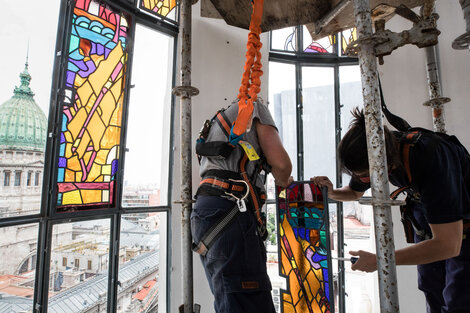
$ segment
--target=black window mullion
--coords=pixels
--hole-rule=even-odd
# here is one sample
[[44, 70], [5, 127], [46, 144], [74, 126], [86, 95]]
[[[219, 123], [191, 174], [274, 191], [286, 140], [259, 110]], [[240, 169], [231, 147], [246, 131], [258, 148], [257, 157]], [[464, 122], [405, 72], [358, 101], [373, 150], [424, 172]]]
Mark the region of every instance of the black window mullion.
[[[302, 68], [300, 64], [296, 62], [295, 66], [296, 92], [296, 116], [297, 128], [296, 126], [297, 134], [297, 179], [301, 182], [304, 178], [304, 159], [303, 136], [303, 105], [302, 86], [303, 88], [302, 79]], [[302, 27], [298, 25], [296, 32], [296, 45], [297, 45], [296, 49], [298, 54], [302, 49], [303, 42], [302, 33]]]
[[[334, 70], [334, 81], [335, 103], [335, 146], [337, 147], [341, 139], [342, 134], [341, 123], [341, 109], [340, 88], [339, 65], [335, 65]], [[336, 202], [337, 232], [337, 237], [338, 257], [344, 257], [344, 243], [343, 202]], [[345, 299], [345, 270], [344, 261], [338, 261], [338, 288], [340, 289], [338, 292], [338, 305], [339, 313], [344, 313], [346, 304]], [[336, 187], [342, 187], [342, 174], [340, 170], [338, 157], [336, 154]]]
[[40, 222], [39, 226], [36, 268], [36, 278], [33, 306], [33, 312], [38, 313], [42, 313], [47, 312], [49, 294], [48, 290], [49, 286], [50, 260], [51, 256], [52, 234], [52, 224], [46, 218]]
[[111, 223], [109, 249], [109, 256], [108, 279], [107, 313], [117, 312], [117, 297], [118, 293], [119, 277], [119, 259], [120, 239], [121, 219], [121, 215], [122, 214], [118, 213], [113, 215], [111, 219]]
[[302, 75], [301, 71], [302, 67], [297, 63], [295, 68], [296, 72], [296, 115], [297, 129], [296, 127], [297, 135], [297, 180], [302, 181], [304, 178], [304, 162], [303, 127], [303, 107], [302, 84]]

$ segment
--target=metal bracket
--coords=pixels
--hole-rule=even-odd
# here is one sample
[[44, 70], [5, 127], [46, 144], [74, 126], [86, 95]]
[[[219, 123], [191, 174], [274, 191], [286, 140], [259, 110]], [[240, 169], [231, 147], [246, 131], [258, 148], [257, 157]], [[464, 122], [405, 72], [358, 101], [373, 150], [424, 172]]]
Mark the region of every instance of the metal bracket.
[[175, 204], [191, 204], [196, 202], [196, 200], [176, 200], [172, 202]]
[[[193, 313], [200, 313], [201, 305], [195, 303], [193, 306], [193, 311], [194, 309]], [[184, 305], [180, 305], [179, 308], [179, 313], [184, 313]]]
[[461, 35], [455, 39], [452, 43], [452, 48], [458, 50], [462, 50], [470, 48], [470, 31]]
[[397, 33], [385, 29], [385, 19], [377, 20], [375, 24], [375, 32], [371, 37], [359, 39], [349, 44], [346, 50], [346, 53], [351, 56], [356, 55], [362, 42], [373, 40], [375, 44], [374, 46], [375, 54], [379, 59], [379, 64], [383, 64], [383, 56], [389, 55], [396, 49], [407, 44], [413, 44], [421, 48], [436, 45], [438, 42], [438, 36], [440, 32], [436, 27], [436, 21], [439, 17], [436, 13], [427, 18], [422, 18], [416, 15], [409, 14], [403, 7], [396, 8], [396, 13], [414, 22], [413, 27], [409, 30], [407, 30]]
[[463, 34], [456, 38], [452, 43], [452, 48], [458, 50], [462, 50], [470, 48], [470, 0], [459, 0], [460, 4], [462, 8], [463, 14], [466, 24], [466, 33]]
[[199, 89], [195, 88], [197, 87], [189, 86], [177, 86], [172, 89], [172, 93], [176, 96], [182, 97], [185, 98], [189, 98], [193, 96], [195, 96], [199, 94]]
[[371, 197], [363, 197], [358, 200], [358, 202], [362, 205], [371, 205], [369, 206], [378, 205], [382, 205], [399, 206], [403, 205], [406, 203], [405, 200], [395, 200], [387, 199], [383, 200], [375, 199]]
[[447, 97], [439, 97], [437, 98], [431, 99], [423, 103], [423, 106], [429, 106], [433, 108], [438, 108], [442, 105], [451, 101], [451, 99]]

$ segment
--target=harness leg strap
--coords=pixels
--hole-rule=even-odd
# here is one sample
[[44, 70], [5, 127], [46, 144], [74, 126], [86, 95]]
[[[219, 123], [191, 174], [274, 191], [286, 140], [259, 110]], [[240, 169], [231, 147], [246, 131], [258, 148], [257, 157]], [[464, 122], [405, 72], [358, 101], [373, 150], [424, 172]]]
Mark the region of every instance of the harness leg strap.
[[205, 233], [201, 240], [197, 243], [192, 242], [192, 250], [200, 255], [205, 256], [213, 243], [217, 238], [225, 229], [227, 227], [234, 221], [236, 216], [238, 215], [239, 209], [236, 204], [232, 209], [218, 221]]

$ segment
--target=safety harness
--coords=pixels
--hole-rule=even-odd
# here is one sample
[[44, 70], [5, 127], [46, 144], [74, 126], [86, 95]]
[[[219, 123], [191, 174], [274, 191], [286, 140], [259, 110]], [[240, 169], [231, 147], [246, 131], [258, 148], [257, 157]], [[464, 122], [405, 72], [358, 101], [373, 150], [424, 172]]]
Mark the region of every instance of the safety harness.
[[[206, 120], [199, 135], [196, 146], [196, 153], [200, 162], [202, 157], [227, 159], [236, 147], [242, 149], [239, 144], [245, 133], [251, 120], [255, 102], [260, 91], [262, 69], [260, 49], [262, 45], [260, 39], [262, 17], [264, 0], [252, 0], [253, 8], [249, 30], [245, 65], [238, 96], [238, 113], [235, 121], [230, 121], [225, 114], [223, 109], [217, 112], [211, 120]], [[245, 170], [249, 159], [247, 150], [243, 150], [242, 156], [238, 162], [239, 172], [219, 170], [209, 170], [203, 177], [196, 195], [209, 195], [224, 196], [236, 200], [236, 205], [208, 231], [198, 243], [193, 243], [193, 251], [205, 256], [211, 245], [215, 240], [230, 224], [239, 213], [247, 211], [245, 201], [248, 201], [250, 209], [254, 215], [258, 226], [258, 233], [263, 241], [267, 239], [266, 218], [261, 209], [266, 199], [266, 194], [256, 186], [255, 182], [262, 171], [269, 172], [269, 167], [264, 156], [261, 156], [250, 178]], [[213, 122], [217, 122], [227, 137], [227, 141], [205, 142]]]
[[263, 240], [267, 239], [266, 218], [261, 209], [265, 202], [266, 198], [266, 193], [256, 186], [255, 182], [262, 172], [269, 173], [270, 169], [265, 158], [262, 154], [257, 161], [254, 171], [249, 175], [246, 168], [249, 161], [247, 154], [241, 146], [242, 142], [234, 146], [227, 141], [222, 141], [206, 142], [211, 126], [215, 123], [219, 125], [228, 140], [230, 132], [230, 126], [232, 124], [222, 109], [218, 111], [212, 119], [205, 122], [196, 144], [196, 150], [199, 160], [203, 157], [225, 159], [229, 157], [235, 148], [242, 150], [242, 155], [238, 161], [239, 172], [212, 169], [207, 171], [201, 181], [196, 194], [198, 196], [202, 195], [219, 196], [226, 197], [235, 201], [234, 207], [230, 210], [213, 225], [206, 233], [198, 243], [193, 243], [193, 251], [205, 256], [215, 239], [235, 220], [239, 212], [243, 212], [247, 211], [246, 201], [257, 222], [258, 233]]
[[[394, 200], [402, 193], [406, 193], [405, 205], [400, 206], [401, 218], [404, 228], [407, 243], [414, 243], [414, 233], [423, 240], [432, 238], [432, 233], [419, 225], [413, 214], [414, 206], [414, 202], [420, 202], [420, 195], [416, 187], [416, 181], [419, 181], [420, 177], [412, 177], [410, 165], [410, 156], [414, 146], [423, 134], [429, 135], [432, 140], [426, 145], [424, 155], [432, 155], [440, 141], [447, 141], [463, 148], [468, 158], [470, 158], [469, 152], [461, 143], [456, 136], [421, 128], [413, 127], [404, 119], [390, 112], [387, 107], [384, 98], [380, 78], [378, 78], [382, 110], [386, 118], [391, 125], [402, 133], [399, 139], [403, 165], [406, 173], [408, 184], [394, 191], [390, 194], [390, 198]], [[464, 232], [463, 236], [464, 240], [470, 232], [470, 220], [464, 220], [463, 225]], [[420, 162], [414, 173], [422, 173], [424, 170], [425, 162]], [[465, 186], [470, 194], [470, 176], [465, 178]]]
[[394, 200], [402, 193], [406, 193], [406, 197], [405, 204], [400, 206], [401, 220], [404, 228], [406, 240], [409, 243], [414, 243], [414, 233], [424, 240], [427, 239], [431, 239], [432, 235], [429, 231], [421, 227], [413, 215], [414, 202], [420, 202], [420, 194], [412, 188], [411, 183], [413, 181], [410, 166], [410, 156], [411, 150], [421, 136], [420, 131], [412, 131], [408, 133], [404, 133], [400, 139], [400, 150], [402, 154], [402, 160], [405, 170], [408, 182], [408, 185], [397, 189], [390, 194], [390, 198]]
[[[460, 142], [457, 137], [438, 132], [434, 132], [423, 128], [411, 128], [406, 132], [402, 133], [400, 140], [400, 149], [402, 156], [402, 160], [408, 183], [406, 186], [399, 188], [390, 194], [390, 198], [394, 200], [402, 193], [406, 193], [405, 205], [400, 206], [401, 218], [404, 227], [406, 239], [408, 243], [414, 243], [413, 231], [419, 237], [424, 240], [432, 238], [432, 233], [428, 230], [420, 226], [413, 214], [414, 202], [419, 202], [421, 197], [416, 187], [416, 183], [421, 177], [413, 177], [410, 166], [410, 159], [413, 147], [424, 133], [429, 135], [431, 139], [425, 148], [424, 155], [432, 155], [441, 140], [445, 140], [463, 148], [470, 159], [470, 155], [464, 146]], [[470, 228], [470, 221], [464, 219], [464, 240]], [[420, 162], [417, 169], [413, 172], [418, 173], [423, 173], [426, 162]], [[470, 192], [470, 177], [465, 177], [465, 183], [467, 188]]]

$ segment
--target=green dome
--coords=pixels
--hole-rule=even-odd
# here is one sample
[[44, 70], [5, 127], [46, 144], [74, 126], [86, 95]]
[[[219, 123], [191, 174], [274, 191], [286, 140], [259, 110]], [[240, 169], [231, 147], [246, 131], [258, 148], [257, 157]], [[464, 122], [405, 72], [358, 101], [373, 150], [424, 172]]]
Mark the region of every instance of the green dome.
[[21, 83], [20, 87], [15, 87], [13, 97], [7, 101], [0, 105], [0, 149], [8, 149], [21, 150], [38, 151], [43, 152], [45, 147], [46, 140], [47, 124], [47, 119], [44, 113], [36, 103], [33, 98], [34, 94], [29, 87], [31, 77], [28, 71], [28, 62], [26, 62], [25, 69], [20, 75]]

